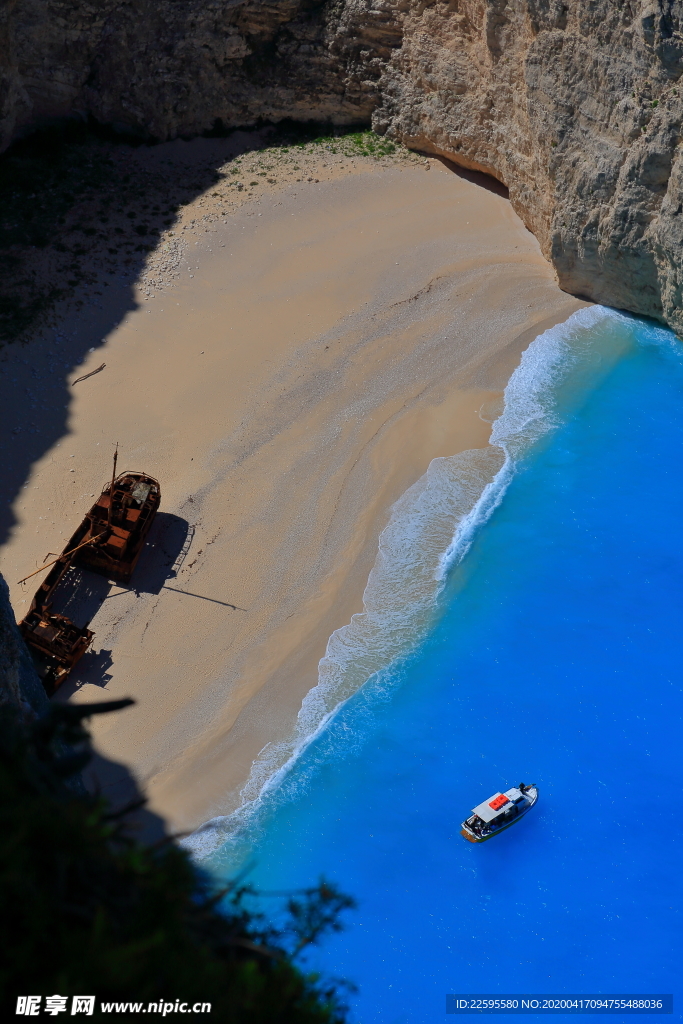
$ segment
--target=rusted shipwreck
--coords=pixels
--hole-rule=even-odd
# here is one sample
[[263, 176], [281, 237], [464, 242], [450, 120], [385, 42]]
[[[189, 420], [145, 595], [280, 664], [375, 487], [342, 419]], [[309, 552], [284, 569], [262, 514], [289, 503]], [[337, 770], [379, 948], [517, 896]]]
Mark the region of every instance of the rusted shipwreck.
[[127, 471], [116, 476], [116, 455], [112, 478], [68, 542], [60, 556], [51, 564], [50, 571], [37, 591], [27, 614], [18, 625], [32, 656], [47, 693], [51, 696], [83, 655], [92, 641], [94, 634], [88, 627], [89, 623], [79, 626], [68, 617], [52, 608], [58, 591], [67, 587], [73, 567], [90, 570], [109, 579], [122, 583], [130, 581], [160, 503], [160, 487], [157, 479], [140, 472]]

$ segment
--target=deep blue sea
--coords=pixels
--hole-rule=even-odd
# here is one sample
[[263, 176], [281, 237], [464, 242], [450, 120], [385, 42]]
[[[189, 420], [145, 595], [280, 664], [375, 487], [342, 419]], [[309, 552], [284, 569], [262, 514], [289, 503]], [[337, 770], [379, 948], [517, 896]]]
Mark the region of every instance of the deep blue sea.
[[[357, 1024], [431, 1024], [445, 1020], [446, 993], [675, 993], [679, 1000], [673, 1019], [681, 1019], [683, 767], [681, 763], [681, 687], [683, 480], [683, 348], [670, 332], [599, 307], [576, 315], [533, 342], [505, 394], [505, 409], [493, 428], [494, 451], [434, 461], [427, 477], [397, 506], [366, 594], [366, 613], [332, 638], [318, 687], [302, 710], [298, 738], [287, 751], [265, 751], [242, 813], [212, 822], [192, 840], [205, 866], [223, 878], [250, 863], [249, 882], [270, 891], [306, 887], [324, 875], [358, 900], [358, 909], [346, 914], [346, 929], [309, 955], [310, 966], [355, 982], [351, 1020]], [[522, 822], [481, 846], [460, 838], [459, 824], [476, 803], [521, 781], [539, 784], [540, 803]]]

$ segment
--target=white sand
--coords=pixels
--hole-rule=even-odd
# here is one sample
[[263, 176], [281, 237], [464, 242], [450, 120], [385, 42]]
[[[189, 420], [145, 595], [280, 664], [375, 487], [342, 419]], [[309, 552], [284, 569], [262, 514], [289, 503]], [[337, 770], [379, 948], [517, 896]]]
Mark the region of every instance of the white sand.
[[[120, 469], [140, 469], [159, 478], [163, 511], [186, 519], [193, 529], [191, 545], [178, 572], [157, 594], [114, 587], [94, 618], [95, 645], [59, 694], [80, 702], [132, 695], [139, 702], [133, 710], [95, 720], [96, 743], [105, 756], [130, 765], [151, 796], [151, 806], [177, 829], [191, 829], [212, 815], [233, 810], [254, 758], [265, 744], [290, 733], [302, 698], [314, 684], [328, 636], [362, 607], [362, 593], [391, 503], [426, 470], [431, 458], [487, 445], [491, 413], [522, 349], [543, 329], [569, 316], [582, 303], [559, 291], [535, 241], [503, 198], [460, 178], [435, 160], [381, 168], [359, 161], [352, 174], [320, 170], [318, 182], [283, 184], [210, 223], [210, 231], [182, 235], [189, 260], [177, 259], [178, 281], [146, 300], [142, 286], [136, 307], [72, 375], [72, 379], [106, 362], [106, 370], [73, 388], [68, 434], [34, 465], [16, 509], [18, 524], [1, 557], [18, 617], [24, 613], [34, 588], [15, 585], [50, 550], [59, 551], [109, 474], [113, 442], [120, 442]], [[100, 651], [112, 652], [104, 691]], [[22, 416], [20, 396], [9, 416]]]

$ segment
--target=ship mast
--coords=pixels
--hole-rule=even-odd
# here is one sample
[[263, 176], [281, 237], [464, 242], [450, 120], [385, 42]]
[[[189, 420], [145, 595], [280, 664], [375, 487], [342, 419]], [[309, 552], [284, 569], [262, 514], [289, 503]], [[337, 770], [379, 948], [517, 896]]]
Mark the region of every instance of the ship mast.
[[117, 441], [115, 452], [113, 458], [113, 466], [112, 479], [110, 489], [110, 497], [108, 513], [108, 524], [111, 528], [113, 508], [114, 486], [116, 475], [116, 471], [118, 455], [118, 443]]

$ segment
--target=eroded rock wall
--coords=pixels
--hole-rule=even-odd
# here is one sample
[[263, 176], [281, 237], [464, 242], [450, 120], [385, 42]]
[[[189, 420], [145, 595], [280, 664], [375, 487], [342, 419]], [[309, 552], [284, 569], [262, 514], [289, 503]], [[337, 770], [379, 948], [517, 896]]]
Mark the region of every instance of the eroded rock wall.
[[8, 590], [5, 580], [0, 574], [0, 705], [10, 705], [23, 716], [32, 717], [47, 708], [48, 702], [45, 692], [32, 663], [31, 658], [16, 625], [14, 614], [10, 604]]
[[373, 115], [376, 125], [416, 147], [446, 155], [461, 163], [491, 172], [508, 186], [513, 204], [554, 265], [562, 288], [601, 302], [667, 321], [683, 335], [681, 264], [683, 236], [681, 138], [683, 98], [677, 84], [683, 68], [683, 4], [676, 0], [438, 0], [429, 4], [413, 4], [405, 15], [403, 45], [390, 59], [379, 87], [383, 99]]
[[368, 28], [359, 35], [354, 29], [364, 21], [365, 2], [337, 0], [127, 0], [10, 0], [0, 41], [6, 80], [0, 98], [2, 144], [24, 126], [74, 114], [91, 115], [99, 122], [158, 139], [195, 135], [211, 128], [217, 118], [229, 126], [287, 118], [311, 119], [341, 123], [367, 122], [378, 101], [377, 81], [393, 45], [400, 44], [401, 30], [391, 11], [388, 17], [368, 16]]
[[158, 139], [203, 132], [219, 120], [228, 126], [292, 117], [346, 124], [365, 121], [416, 148], [447, 156], [463, 165], [488, 171], [509, 186], [512, 202], [553, 263], [563, 289], [666, 321], [683, 335], [681, 264], [683, 188], [680, 145], [683, 102], [677, 83], [683, 68], [683, 0], [269, 0], [5, 0], [0, 16], [0, 143], [5, 146], [18, 132], [56, 117], [88, 114], [101, 122]]

